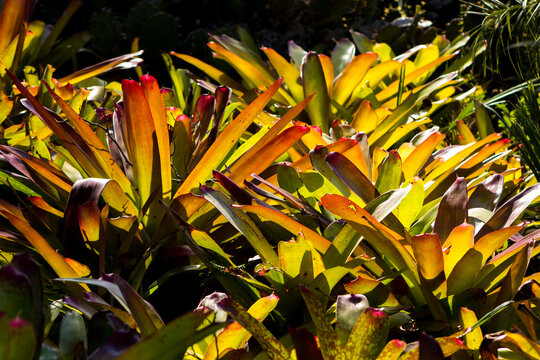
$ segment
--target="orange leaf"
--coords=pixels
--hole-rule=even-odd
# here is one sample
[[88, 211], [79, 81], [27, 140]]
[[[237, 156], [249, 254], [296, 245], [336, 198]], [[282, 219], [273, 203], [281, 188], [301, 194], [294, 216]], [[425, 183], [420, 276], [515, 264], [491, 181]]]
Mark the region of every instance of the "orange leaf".
[[229, 178], [236, 182], [242, 182], [250, 177], [250, 174], [255, 173], [260, 173], [273, 163], [278, 157], [289, 149], [303, 136], [309, 132], [310, 128], [306, 126], [294, 126], [285, 130], [269, 142], [261, 149], [254, 154], [248, 161], [248, 163], [234, 171]]
[[256, 117], [263, 109], [280, 87], [282, 80], [278, 79], [271, 87], [258, 97], [228, 125], [218, 137], [205, 154], [177, 191], [173, 198], [189, 192], [194, 188], [198, 187], [199, 183], [202, 183], [211, 176], [212, 171], [218, 167], [227, 155]]
[[159, 156], [161, 179], [161, 188], [164, 199], [170, 199], [172, 195], [171, 192], [171, 168], [169, 137], [167, 121], [159, 86], [155, 78], [149, 75], [144, 75], [140, 77], [142, 89], [149, 106], [154, 124], [155, 130], [155, 139], [159, 152]]

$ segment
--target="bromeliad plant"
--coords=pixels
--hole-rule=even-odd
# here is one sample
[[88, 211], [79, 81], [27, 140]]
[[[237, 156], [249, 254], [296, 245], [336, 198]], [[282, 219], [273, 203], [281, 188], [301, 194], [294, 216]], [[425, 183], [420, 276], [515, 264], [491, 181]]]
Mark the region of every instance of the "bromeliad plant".
[[[125, 360], [136, 356], [148, 360], [160, 356], [215, 359], [220, 357], [251, 356], [242, 351], [253, 335], [264, 351], [256, 357], [348, 359], [364, 353], [366, 358], [442, 358], [465, 348], [458, 338], [465, 339], [470, 355], [497, 353], [499, 346], [527, 353], [526, 346], [537, 349], [525, 338], [509, 333], [512, 324], [498, 312], [507, 311], [519, 315], [523, 332], [534, 340], [538, 275], [526, 275], [529, 260], [538, 253], [537, 232], [528, 233], [525, 224], [519, 223], [521, 212], [540, 194], [538, 185], [532, 185], [509, 143], [496, 133], [477, 139], [463, 122], [457, 122], [459, 146], [443, 143], [445, 136], [436, 128], [426, 129], [427, 118], [440, 104], [434, 102], [429, 110], [419, 105], [434, 93], [449, 99], [456, 74], [450, 70], [428, 83], [429, 74], [451, 57], [452, 50], [439, 58], [443, 42], [415, 49], [394, 60], [384, 47], [372, 45], [367, 53], [354, 57], [352, 44], [345, 41], [337, 45], [332, 59], [311, 52], [295, 67], [268, 49], [265, 50], [274, 69], [284, 80], [272, 81], [277, 75], [260, 59], [252, 58], [248, 66], [240, 58], [250, 55], [242, 44], [225, 37], [216, 38], [215, 50], [245, 72], [245, 84], [265, 91], [257, 96], [215, 69], [182, 55], [234, 89], [213, 88], [213, 95], [189, 95], [181, 74], [168, 63], [176, 92], [159, 88], [157, 81], [147, 74], [138, 81], [124, 80], [120, 87], [102, 87], [105, 96], [88, 96], [82, 89], [71, 98], [63, 95], [63, 86], [46, 81], [29, 88], [8, 72], [22, 98], [27, 117], [34, 123], [41, 120], [46, 135], [41, 143], [12, 142], [1, 145], [2, 175], [7, 190], [0, 201], [2, 257], [13, 262], [0, 270], [17, 279], [28, 298], [40, 297], [36, 270], [20, 276], [21, 265], [29, 262], [12, 254], [22, 250], [48, 265], [43, 267], [44, 278], [58, 278], [49, 290], [53, 305], [78, 310], [63, 315], [58, 346], [45, 345], [46, 352], [68, 356], [89, 353], [91, 359], [114, 355], [115, 348]], [[228, 294], [206, 298], [197, 310], [165, 324], [156, 310], [143, 299], [179, 271], [206, 269]], [[51, 305], [51, 320], [40, 322], [36, 309], [43, 304], [24, 303], [27, 323], [17, 320], [11, 292], [0, 292], [2, 334], [24, 329], [28, 344], [38, 344], [56, 323]], [[437, 341], [426, 335], [419, 336], [419, 345], [404, 353], [405, 343], [397, 339], [387, 343], [389, 329], [426, 327], [439, 337]], [[176, 260], [171, 268], [161, 266], [156, 276], [151, 270], [169, 256]], [[2, 338], [10, 355], [17, 337]], [[97, 340], [92, 335], [100, 327], [107, 335]], [[224, 310], [238, 322], [224, 323]], [[283, 116], [275, 116], [263, 111], [267, 107]], [[306, 110], [305, 122], [294, 122]]]
[[[10, 76], [23, 96], [23, 105], [43, 121], [55, 136], [44, 150], [48, 156], [33, 156], [15, 147], [2, 145], [1, 150], [6, 168], [6, 181], [16, 192], [16, 198], [24, 194], [31, 196], [18, 202], [24, 211], [6, 200], [2, 200], [2, 213], [7, 231], [3, 236], [17, 247], [29, 246], [40, 254], [53, 269], [58, 277], [96, 276], [111, 271], [129, 274], [129, 282], [138, 290], [146, 270], [162, 248], [175, 247], [178, 242], [174, 224], [166, 218], [163, 204], [170, 205], [186, 218], [195, 210], [214, 218], [219, 213], [204, 205], [205, 201], [191, 194], [191, 190], [206, 180], [214, 168], [224, 168], [234, 160], [243, 167], [230, 166], [239, 182], [253, 172], [262, 172], [311, 129], [304, 126], [292, 126], [281, 132], [298, 113], [302, 111], [309, 99], [297, 105], [255, 142], [235, 150], [234, 146], [280, 86], [280, 80], [259, 97], [233, 120], [228, 120], [232, 107], [227, 108], [229, 89], [217, 88], [215, 96], [205, 95], [198, 98], [192, 119], [182, 113], [181, 109], [165, 108], [163, 104], [170, 96], [169, 91], [161, 91], [152, 76], [141, 76], [141, 83], [129, 80], [122, 82], [123, 100], [113, 109], [98, 109], [104, 115], [99, 123], [88, 123], [50, 87], [44, 83], [45, 88], [61, 110], [62, 116], [44, 107], [15, 77]], [[186, 267], [193, 267], [188, 256]], [[53, 250], [61, 248], [61, 255]], [[255, 162], [258, 157], [265, 160]], [[214, 262], [205, 265], [214, 266]]]
[[[540, 195], [538, 184], [522, 190], [521, 169], [507, 148], [509, 144], [498, 133], [466, 145], [449, 146], [433, 153], [445, 135], [431, 130], [420, 134], [410, 143], [404, 143], [397, 152], [378, 149], [372, 155], [366, 150], [369, 162], [360, 150], [370, 147], [346, 140], [315, 148], [309, 155], [291, 164], [278, 165], [276, 174], [264, 178], [253, 175], [261, 184], [245, 181], [247, 191], [217, 172], [216, 177], [236, 202], [203, 188], [203, 194], [248, 240], [254, 224], [242, 227], [241, 221], [249, 221], [245, 214], [254, 216], [263, 233], [272, 233], [275, 240], [284, 240], [278, 244], [277, 260], [271, 260], [271, 252], [253, 246], [263, 262], [255, 270], [267, 279], [278, 296], [290, 303], [284, 307], [290, 309], [299, 283], [311, 287], [320, 297], [324, 304], [342, 278], [353, 275], [356, 279], [344, 287], [351, 294], [365, 294], [373, 305], [400, 309], [414, 306], [413, 317], [420, 323], [429, 322], [443, 334], [473, 325], [477, 320], [463, 324], [459, 317], [469, 314], [492, 317], [494, 311], [510, 305], [522, 284], [536, 278], [524, 276], [529, 260], [538, 253], [537, 231], [522, 237], [523, 224], [513, 225], [526, 207]], [[299, 237], [297, 241], [283, 242], [290, 233]], [[495, 324], [499, 320], [493, 320], [491, 330], [500, 330]], [[264, 205], [255, 195], [268, 199]], [[343, 146], [332, 153], [327, 148]], [[460, 306], [468, 306], [473, 309], [460, 310]], [[212, 232], [214, 239], [221, 232]]]
[[[388, 44], [374, 44], [357, 32], [352, 35], [361, 53], [355, 57], [355, 45], [348, 39], [340, 39], [330, 56], [305, 51], [293, 42], [288, 43], [292, 64], [272, 49], [262, 47], [268, 61], [260, 57], [258, 50], [227, 36], [212, 36], [208, 45], [216, 58], [224, 60], [237, 71], [243, 80], [241, 84], [216, 68], [188, 55], [171, 52], [176, 56], [202, 70], [213, 80], [230, 86], [238, 97], [250, 98], [255, 90], [265, 90], [279, 75], [284, 80], [282, 86], [273, 98], [276, 112], [283, 106], [292, 106], [314, 93], [314, 99], [306, 108], [307, 122], [320, 127], [326, 135], [337, 119], [358, 131], [386, 131], [404, 124], [411, 115], [417, 113], [416, 117], [425, 118], [444, 104], [452, 101], [457, 82], [450, 81], [456, 74], [446, 77], [429, 91], [433, 102], [430, 108], [420, 109], [422, 101], [427, 95], [422, 96], [417, 94], [424, 86], [430, 77], [441, 65], [455, 57], [455, 52], [467, 42], [467, 38], [459, 37], [452, 43], [440, 36], [431, 44], [418, 46], [398, 56], [394, 55]], [[443, 70], [444, 75], [463, 70], [470, 65], [472, 53], [460, 58]], [[375, 112], [367, 123], [363, 116], [373, 108]], [[402, 123], [391, 123], [388, 118], [402, 118]], [[408, 106], [398, 108], [407, 98]]]

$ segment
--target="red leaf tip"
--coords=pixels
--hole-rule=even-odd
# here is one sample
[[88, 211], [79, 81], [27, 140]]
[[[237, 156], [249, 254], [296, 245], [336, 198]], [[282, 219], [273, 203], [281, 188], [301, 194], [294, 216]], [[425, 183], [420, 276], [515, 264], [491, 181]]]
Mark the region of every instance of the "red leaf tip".
[[380, 310], [378, 310], [374, 308], [367, 308], [366, 311], [370, 312], [374, 317], [383, 318], [381, 317], [386, 317], [386, 313]]
[[148, 74], [147, 74], [140, 76], [140, 82], [157, 82], [157, 80], [152, 76]]
[[396, 346], [401, 347], [405, 346], [406, 344], [407, 343], [398, 339], [394, 339], [390, 341], [393, 342]]
[[9, 321], [9, 326], [12, 328], [21, 328], [29, 324], [30, 324], [30, 322], [21, 318], [18, 316], [15, 317], [15, 318]]
[[312, 127], [311, 125], [311, 128], [318, 132], [318, 133], [322, 135], [322, 131], [320, 127], [318, 126], [313, 125]]

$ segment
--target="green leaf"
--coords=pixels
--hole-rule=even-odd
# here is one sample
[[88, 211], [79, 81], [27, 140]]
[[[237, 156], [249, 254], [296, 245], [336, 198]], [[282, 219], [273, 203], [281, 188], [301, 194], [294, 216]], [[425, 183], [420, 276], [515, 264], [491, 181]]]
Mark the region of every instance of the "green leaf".
[[381, 165], [375, 186], [375, 187], [380, 194], [386, 193], [388, 190], [398, 189], [402, 181], [403, 176], [402, 169], [402, 161], [397, 151], [393, 150], [390, 150], [387, 156], [383, 161]]
[[320, 127], [323, 133], [328, 133], [329, 127], [329, 96], [326, 82], [321, 63], [317, 54], [313, 52], [308, 52], [304, 59], [302, 66], [302, 78], [305, 98], [306, 97], [316, 92], [311, 102], [306, 106], [306, 110], [311, 120], [312, 125], [315, 125]]
[[478, 128], [479, 132], [480, 138], [484, 138], [491, 134], [495, 132], [488, 112], [485, 106], [479, 101], [475, 99], [474, 101], [476, 118]]
[[151, 360], [155, 359], [170, 360], [182, 358], [189, 346], [224, 327], [227, 323], [219, 323], [208, 326], [202, 329], [198, 329], [199, 325], [213, 312], [205, 308], [204, 310], [191, 312], [181, 316], [170, 322], [164, 327], [139, 343], [129, 348], [117, 358], [120, 360], [127, 360], [136, 358], [142, 360]]
[[380, 353], [384, 346], [388, 335], [389, 329], [388, 318], [386, 314], [373, 308], [367, 308], [360, 317], [352, 330], [345, 348], [345, 359], [374, 359]]
[[[6, 360], [12, 360], [33, 359], [37, 346], [35, 331], [31, 323], [18, 317], [16, 317], [9, 322], [9, 328], [8, 332], [9, 336], [9, 356], [5, 357]], [[0, 329], [1, 331], [5, 331], [5, 329]]]
[[326, 268], [330, 268], [337, 266], [346, 262], [348, 258], [349, 258], [360, 241], [360, 235], [350, 224], [345, 224], [334, 238], [330, 246], [324, 255], [323, 258]]
[[244, 235], [254, 249], [264, 262], [277, 266], [279, 262], [277, 254], [253, 221], [248, 215], [241, 210], [232, 206], [232, 201], [224, 196], [224, 195], [206, 186], [200, 186], [201, 192], [205, 199], [214, 205], [233, 226]]
[[325, 161], [325, 159], [329, 152], [330, 152], [328, 148], [323, 146], [317, 146], [309, 152], [309, 156], [314, 169], [316, 170], [332, 183], [341, 193], [343, 196], [348, 197], [350, 196], [350, 191], [347, 187], [334, 172]]
[[331, 57], [332, 63], [334, 70], [335, 77], [339, 76], [345, 68], [352, 60], [354, 58], [355, 50], [355, 45], [348, 39], [345, 38], [338, 41], [338, 42], [332, 51]]
[[[230, 324], [226, 329], [217, 335], [207, 349], [204, 355], [206, 359], [215, 359], [220, 357], [219, 355], [226, 349], [242, 349], [246, 344], [252, 335], [244, 328], [239, 324]], [[259, 321], [263, 321], [278, 304], [279, 298], [275, 294], [261, 298], [248, 309], [248, 313]]]
[[351, 31], [351, 35], [354, 42], [360, 53], [364, 53], [372, 51], [373, 45], [370, 39], [365, 35], [359, 32]]
[[[86, 352], [88, 346], [87, 342], [86, 329], [82, 316], [76, 311], [68, 311], [63, 318], [60, 329], [59, 342], [59, 348], [62, 355], [68, 358], [74, 358], [81, 352]], [[80, 348], [81, 344], [82, 342], [82, 349]]]
[[400, 340], [396, 339], [394, 339], [387, 343], [376, 359], [377, 360], [396, 360], [400, 356], [404, 349], [405, 349], [406, 343]]
[[496, 304], [500, 304], [513, 299], [521, 286], [530, 261], [534, 245], [534, 241], [530, 241], [516, 256], [508, 272], [501, 285], [500, 291], [497, 297]]
[[324, 359], [332, 359], [330, 360], [344, 359], [343, 347], [326, 316], [326, 313], [318, 298], [313, 294], [311, 290], [304, 286], [301, 286], [301, 292], [314, 324], [319, 338], [320, 349]]
[[227, 298], [218, 303], [218, 306], [228, 313], [247, 330], [248, 330], [257, 341], [271, 360], [286, 360], [290, 359], [290, 354], [283, 344], [279, 342], [265, 326], [258, 320], [251, 315], [241, 306], [230, 298]]
[[302, 69], [302, 65], [304, 60], [304, 58], [307, 54], [307, 51], [306, 51], [295, 43], [294, 41], [290, 40], [288, 43], [288, 50], [289, 56], [295, 64], [299, 71]]
[[419, 178], [415, 178], [410, 182], [411, 189], [407, 193], [403, 199], [399, 202], [397, 209], [397, 217], [403, 226], [407, 229], [409, 229], [416, 219], [422, 207], [424, 199], [424, 185], [423, 181]]

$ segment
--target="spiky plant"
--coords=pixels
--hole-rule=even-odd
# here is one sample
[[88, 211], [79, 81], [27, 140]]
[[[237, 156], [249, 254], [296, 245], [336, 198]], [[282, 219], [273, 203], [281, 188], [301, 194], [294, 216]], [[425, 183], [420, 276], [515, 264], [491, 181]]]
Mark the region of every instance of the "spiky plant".
[[478, 19], [479, 24], [471, 30], [476, 47], [487, 45], [485, 55], [482, 59], [484, 75], [489, 72], [499, 73], [504, 60], [507, 67], [510, 63], [517, 76], [523, 81], [540, 76], [540, 65], [538, 51], [540, 47], [540, 1], [514, 0], [508, 1], [490, 0], [476, 2], [470, 1], [465, 2], [468, 6], [464, 15], [471, 17], [473, 22]]

